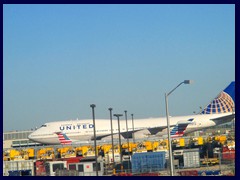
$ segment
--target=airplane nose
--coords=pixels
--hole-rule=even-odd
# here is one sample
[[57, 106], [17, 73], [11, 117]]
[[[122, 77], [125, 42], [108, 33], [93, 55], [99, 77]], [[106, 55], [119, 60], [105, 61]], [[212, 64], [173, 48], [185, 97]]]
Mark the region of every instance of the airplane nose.
[[32, 136], [33, 138], [32, 134], [32, 133], [28, 135], [28, 139], [32, 140]]
[[31, 139], [31, 135], [28, 135], [28, 139], [32, 140]]

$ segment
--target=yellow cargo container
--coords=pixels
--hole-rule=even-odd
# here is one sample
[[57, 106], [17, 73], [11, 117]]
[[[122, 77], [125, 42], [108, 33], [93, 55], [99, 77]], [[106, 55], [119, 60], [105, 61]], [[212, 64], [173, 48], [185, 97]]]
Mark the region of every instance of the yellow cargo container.
[[78, 156], [86, 156], [88, 149], [92, 147], [88, 145], [86, 145], [84, 146], [76, 147], [75, 149], [77, 157]]
[[69, 147], [58, 148], [57, 150], [60, 154], [60, 157], [63, 158], [76, 157], [76, 153], [75, 149], [71, 146], [67, 146]]
[[15, 160], [22, 159], [22, 156], [20, 155], [20, 151], [13, 149], [11, 149], [9, 154], [10, 156], [10, 160]]
[[54, 149], [55, 148], [49, 147], [47, 148], [43, 148], [37, 151], [37, 159], [54, 159], [55, 158]]
[[26, 151], [28, 155], [28, 159], [34, 159], [34, 149], [33, 148], [30, 148], [26, 149]]
[[150, 141], [145, 141], [144, 144], [145, 146], [147, 151], [152, 151], [153, 149], [153, 145], [151, 144], [154, 144]]
[[180, 147], [184, 147], [185, 145], [185, 139], [184, 138], [180, 138], [179, 141], [179, 145]]
[[203, 145], [204, 141], [203, 143], [203, 137], [198, 137], [198, 145]]
[[101, 150], [103, 150], [104, 154], [108, 153], [112, 147], [112, 145], [110, 144], [105, 144], [101, 146]]
[[153, 151], [156, 151], [157, 150], [159, 145], [159, 141], [154, 141], [152, 145], [153, 147]]
[[227, 137], [223, 135], [224, 136], [220, 136], [219, 141], [222, 145], [223, 144], [227, 141]]

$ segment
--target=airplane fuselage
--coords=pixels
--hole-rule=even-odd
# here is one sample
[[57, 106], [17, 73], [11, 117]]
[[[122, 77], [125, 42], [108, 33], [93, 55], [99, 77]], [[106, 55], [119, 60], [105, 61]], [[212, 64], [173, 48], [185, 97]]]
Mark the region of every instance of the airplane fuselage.
[[[90, 141], [93, 137], [93, 132], [94, 128], [92, 120], [70, 120], [68, 121], [63, 121], [53, 122], [47, 123], [43, 125], [38, 129], [29, 135], [29, 139], [33, 140], [33, 141], [45, 144], [59, 144], [59, 141], [56, 132], [64, 132], [67, 136], [75, 141]], [[192, 123], [186, 128], [186, 133], [187, 133], [203, 129], [209, 127], [215, 126], [216, 124], [212, 119], [227, 115], [230, 113], [225, 113], [223, 114], [210, 114], [194, 115], [186, 116], [170, 117], [170, 125], [172, 126], [176, 125], [180, 121], [186, 121], [190, 119], [193, 119]], [[161, 118], [154, 118], [142, 119], [134, 120], [134, 132], [140, 131], [146, 129], [156, 128], [159, 127], [163, 127], [163, 134], [165, 134], [167, 125], [166, 116]], [[111, 135], [111, 131], [110, 120], [102, 119], [95, 119], [96, 132], [96, 136], [102, 136], [107, 135], [105, 136]], [[120, 120], [120, 132], [126, 132], [126, 120]], [[118, 134], [118, 124], [117, 120], [113, 120], [113, 134]], [[132, 121], [128, 120], [128, 131], [130, 134], [133, 130]]]

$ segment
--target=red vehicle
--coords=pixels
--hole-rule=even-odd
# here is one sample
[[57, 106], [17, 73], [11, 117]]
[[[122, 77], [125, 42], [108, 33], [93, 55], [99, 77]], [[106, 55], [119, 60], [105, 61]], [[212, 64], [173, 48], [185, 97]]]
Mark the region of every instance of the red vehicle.
[[46, 176], [45, 161], [43, 160], [37, 160], [34, 164], [35, 171], [35, 175], [38, 176]]
[[234, 160], [235, 158], [235, 149], [230, 149], [226, 146], [224, 146], [222, 152], [222, 159], [227, 160]]
[[[46, 162], [51, 162], [52, 160], [38, 160], [34, 163], [35, 171], [36, 176], [45, 176], [47, 175], [46, 170]], [[53, 161], [66, 161], [67, 163], [67, 169], [72, 169], [70, 168], [69, 168], [69, 164], [78, 163], [81, 161], [82, 157], [73, 157], [71, 158], [62, 158], [56, 159]]]

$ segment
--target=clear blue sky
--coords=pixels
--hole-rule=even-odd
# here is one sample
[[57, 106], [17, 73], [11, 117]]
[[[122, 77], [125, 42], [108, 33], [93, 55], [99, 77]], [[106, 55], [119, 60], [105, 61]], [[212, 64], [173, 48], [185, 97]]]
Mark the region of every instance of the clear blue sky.
[[37, 127], [46, 122], [71, 119], [92, 119], [91, 103], [96, 104], [95, 113], [96, 118], [109, 118], [109, 107], [113, 107], [113, 113], [122, 113], [127, 109], [130, 120], [132, 112], [135, 119], [142, 118], [165, 116], [165, 103], [164, 94], [172, 89], [185, 79], [190, 79], [195, 82], [190, 85], [182, 85], [169, 96], [169, 111], [171, 116], [193, 114], [193, 110], [199, 112], [199, 106], [204, 107], [221, 91], [231, 82], [235, 80], [235, 5], [166, 5], [162, 4], [148, 5], [28, 5], [17, 5], [3, 4], [3, 120], [3, 131], [18, 130], [26, 130]]

